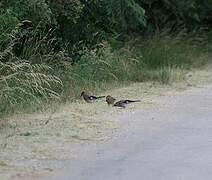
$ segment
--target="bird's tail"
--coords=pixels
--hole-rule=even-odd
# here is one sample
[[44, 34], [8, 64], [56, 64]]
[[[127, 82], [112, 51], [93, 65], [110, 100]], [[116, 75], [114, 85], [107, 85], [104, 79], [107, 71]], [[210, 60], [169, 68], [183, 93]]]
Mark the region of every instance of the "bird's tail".
[[105, 98], [107, 96], [97, 96], [99, 97], [95, 97], [98, 99]]
[[130, 103], [141, 102], [141, 100], [125, 100], [126, 105], [127, 104]]

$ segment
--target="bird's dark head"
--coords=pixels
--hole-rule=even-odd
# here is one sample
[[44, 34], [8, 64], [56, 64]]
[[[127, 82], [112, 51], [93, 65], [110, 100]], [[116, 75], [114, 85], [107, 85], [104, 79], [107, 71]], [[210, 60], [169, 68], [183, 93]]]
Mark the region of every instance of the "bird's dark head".
[[82, 97], [85, 93], [85, 91], [82, 91], [81, 94]]
[[111, 98], [111, 96], [109, 95], [107, 95], [106, 98], [107, 99]]
[[105, 99], [110, 100], [117, 100], [115, 98], [110, 95], [109, 95], [105, 97], [107, 98]]

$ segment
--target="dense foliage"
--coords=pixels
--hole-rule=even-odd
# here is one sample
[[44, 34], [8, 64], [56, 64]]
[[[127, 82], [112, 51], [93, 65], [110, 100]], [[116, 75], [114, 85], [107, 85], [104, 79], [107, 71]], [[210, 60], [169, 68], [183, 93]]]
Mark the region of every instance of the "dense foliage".
[[[80, 40], [92, 42], [96, 42], [100, 38], [105, 38], [110, 35], [118, 34], [123, 33], [121, 34], [137, 33], [142, 35], [145, 31], [150, 32], [159, 31], [168, 28], [172, 31], [184, 28], [189, 31], [192, 31], [201, 27], [208, 27], [212, 25], [212, 2], [209, 0], [177, 0], [179, 1], [171, 0], [88, 0], [90, 1], [84, 0], [3, 0], [0, 5], [2, 16], [7, 19], [16, 19], [19, 21], [26, 19], [31, 20], [35, 26], [42, 22], [43, 28], [52, 28], [57, 29], [57, 37], [61, 38], [70, 42], [75, 43]], [[14, 26], [17, 21], [15, 21], [10, 25]]]
[[[184, 33], [197, 33], [200, 31], [208, 32], [212, 26], [212, 0], [159, 0], [2, 0], [0, 3], [0, 99], [1, 103], [0, 112], [6, 112], [21, 102], [27, 102], [27, 104], [43, 99], [56, 98], [62, 93], [69, 93], [78, 92], [77, 87], [81, 88], [83, 87], [94, 88], [96, 83], [102, 83], [103, 81], [120, 80], [134, 80], [157, 79], [157, 75], [165, 78], [164, 82], [168, 82], [169, 78], [163, 75], [169, 73], [170, 69], [163, 69], [163, 65], [171, 67], [186, 64], [191, 60], [185, 54], [184, 50], [188, 47], [188, 51], [192, 50], [191, 43], [182, 41], [185, 37]], [[148, 39], [148, 43], [136, 49], [133, 45], [129, 48], [125, 46], [125, 42], [138, 36], [141, 42]], [[169, 35], [165, 38], [161, 37], [155, 41], [150, 41], [148, 36], [161, 33], [165, 31], [169, 34], [182, 34], [172, 41]], [[174, 54], [178, 53], [183, 51], [182, 56], [172, 58]], [[152, 70], [158, 69], [156, 77]], [[171, 48], [166, 48], [168, 43]], [[149, 69], [148, 74], [145, 68]]]

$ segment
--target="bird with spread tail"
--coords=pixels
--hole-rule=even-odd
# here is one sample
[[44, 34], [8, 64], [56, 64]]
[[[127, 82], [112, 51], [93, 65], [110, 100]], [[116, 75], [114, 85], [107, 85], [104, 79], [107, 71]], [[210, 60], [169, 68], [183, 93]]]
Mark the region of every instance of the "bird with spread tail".
[[107, 96], [106, 97], [106, 101], [108, 105], [113, 105], [115, 103], [116, 99], [113, 97], [109, 95]]
[[24, 21], [20, 21], [22, 22], [18, 24], [18, 26], [24, 29], [32, 28], [33, 26], [33, 25], [32, 21], [28, 20], [22, 20]]
[[105, 98], [105, 96], [98, 96], [90, 95], [84, 91], [81, 93], [81, 97], [83, 97], [83, 98], [87, 103], [91, 103], [98, 99]]
[[126, 105], [131, 103], [140, 102], [142, 101], [139, 100], [122, 100], [118, 101], [113, 105], [117, 107], [126, 108]]

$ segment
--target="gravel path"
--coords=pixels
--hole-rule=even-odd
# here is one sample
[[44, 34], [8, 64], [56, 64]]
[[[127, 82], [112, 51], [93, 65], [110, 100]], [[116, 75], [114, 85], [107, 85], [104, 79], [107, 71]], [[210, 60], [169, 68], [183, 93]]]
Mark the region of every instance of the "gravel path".
[[66, 169], [54, 176], [53, 180], [143, 180], [212, 180], [212, 86], [202, 88], [195, 88], [182, 92], [170, 95], [160, 97], [155, 100], [156, 104], [151, 107], [137, 110], [120, 114], [116, 117], [123, 125], [121, 132], [111, 141], [105, 144], [88, 144], [78, 148], [80, 156], [68, 163]]

